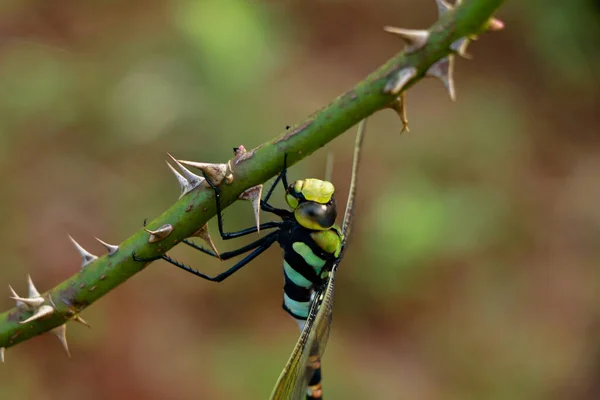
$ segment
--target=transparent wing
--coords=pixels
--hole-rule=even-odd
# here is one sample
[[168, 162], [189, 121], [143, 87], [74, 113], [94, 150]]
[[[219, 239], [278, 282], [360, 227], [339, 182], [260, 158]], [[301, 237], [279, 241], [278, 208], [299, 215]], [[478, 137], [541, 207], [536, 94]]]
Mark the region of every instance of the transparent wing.
[[[316, 293], [309, 316], [293, 351], [271, 394], [271, 400], [300, 400], [305, 398], [308, 383], [313, 374], [320, 365], [320, 359], [324, 352], [329, 335], [332, 315], [335, 275], [335, 268], [330, 274], [329, 280], [323, 290]], [[335, 265], [339, 263], [339, 258]]]
[[354, 151], [351, 183], [342, 228], [344, 236], [341, 254], [335, 262], [326, 284], [320, 291], [316, 292], [308, 318], [294, 349], [284, 369], [281, 374], [271, 395], [271, 400], [301, 400], [305, 398], [308, 384], [315, 371], [320, 368], [320, 361], [325, 349], [329, 336], [332, 318], [335, 280], [335, 276], [340, 262], [346, 247], [346, 243], [350, 233], [354, 205], [357, 185], [357, 174], [362, 143], [366, 126], [366, 119], [359, 124]]

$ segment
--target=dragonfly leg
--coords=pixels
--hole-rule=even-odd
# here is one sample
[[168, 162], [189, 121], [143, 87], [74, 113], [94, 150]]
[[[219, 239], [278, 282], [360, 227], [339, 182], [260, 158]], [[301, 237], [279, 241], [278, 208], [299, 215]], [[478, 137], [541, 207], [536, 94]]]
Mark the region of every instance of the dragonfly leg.
[[[263, 244], [267, 241], [271, 239], [271, 237], [277, 235], [278, 232], [271, 232], [271, 233], [249, 244], [238, 249], [223, 253], [220, 256], [220, 260], [227, 260], [247, 252], [258, 247]], [[205, 248], [187, 239], [184, 239], [183, 242], [189, 246], [206, 254], [219, 259], [219, 256], [212, 251]]]
[[229, 232], [225, 232], [223, 226], [223, 222], [221, 205], [220, 200], [220, 189], [210, 181], [210, 179], [204, 174], [206, 180], [211, 187], [215, 193], [216, 200], [217, 218], [219, 231], [221, 236], [223, 240], [226, 240], [241, 237], [256, 232], [260, 229], [267, 229], [279, 227], [283, 223], [276, 221], [267, 222], [262, 224], [257, 227], [256, 226], [245, 229], [239, 231]]
[[153, 261], [161, 258], [173, 265], [201, 278], [214, 282], [221, 282], [236, 272], [249, 263], [269, 248], [277, 239], [276, 232], [273, 232], [272, 235], [266, 236], [262, 238], [263, 242], [249, 254], [237, 263], [227, 270], [213, 277], [205, 274], [166, 255], [155, 257], [150, 259], [146, 259], [138, 257], [134, 254], [131, 255], [135, 261], [144, 262]]
[[279, 174], [271, 186], [264, 199], [264, 203], [268, 203], [269, 200], [276, 186], [281, 179], [281, 181], [284, 187], [284, 191], [287, 190], [288, 186], [287, 179], [287, 152], [284, 156], [284, 163], [282, 171]]
[[281, 181], [285, 191], [288, 187], [287, 178], [287, 152], [284, 156], [284, 165], [283, 169], [277, 177], [271, 186], [265, 197], [261, 202], [261, 208], [263, 211], [272, 213], [281, 217], [285, 217], [290, 216], [290, 212], [288, 210], [276, 208], [270, 205], [268, 202], [271, 196], [279, 181]]

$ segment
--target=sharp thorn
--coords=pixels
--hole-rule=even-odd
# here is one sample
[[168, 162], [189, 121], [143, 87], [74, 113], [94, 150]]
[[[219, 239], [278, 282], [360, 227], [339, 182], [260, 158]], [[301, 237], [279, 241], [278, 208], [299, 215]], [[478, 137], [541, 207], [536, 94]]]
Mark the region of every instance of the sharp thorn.
[[181, 170], [183, 175], [187, 181], [189, 189], [188, 192], [193, 189], [199, 186], [204, 180], [204, 178], [195, 174], [190, 171], [169, 153], [167, 154], [172, 160]]
[[81, 324], [91, 329], [91, 326], [82, 318], [77, 314], [76, 314], [70, 319]]
[[181, 192], [180, 196], [178, 197], [180, 198], [182, 197], [192, 189], [187, 179], [182, 175], [167, 161], [166, 162], [168, 166], [171, 170], [180, 184]]
[[150, 234], [150, 236], [148, 240], [149, 243], [154, 243], [164, 239], [165, 238], [170, 235], [173, 230], [173, 226], [169, 224], [165, 224], [160, 227], [156, 230], [150, 230], [146, 228], [144, 228], [145, 231]]
[[28, 284], [29, 298], [41, 297], [40, 293], [38, 291], [33, 283], [30, 275], [28, 275]]
[[50, 315], [54, 312], [54, 310], [51, 306], [47, 305], [41, 305], [35, 312], [32, 316], [23, 321], [20, 322], [20, 324], [24, 324], [38, 319], [43, 318]]
[[394, 72], [386, 84], [384, 88], [384, 93], [387, 94], [398, 95], [402, 91], [403, 91], [409, 81], [416, 77], [417, 73], [417, 69], [413, 67], [406, 67]]
[[4, 347], [0, 347], [0, 360], [4, 365], [5, 361], [5, 349]]
[[[20, 298], [14, 290], [10, 284], [9, 287], [9, 288], [12, 294], [12, 297], [9, 298], [15, 299]], [[28, 307], [22, 301], [18, 300], [16, 300], [16, 306], [19, 308]]]
[[109, 244], [96, 237], [94, 238], [103, 245], [108, 251], [108, 255], [110, 256], [114, 254], [118, 251], [119, 247], [120, 246]]
[[254, 211], [257, 230], [257, 234], [260, 230], [260, 205], [262, 194], [263, 185], [261, 184], [250, 188], [244, 191], [237, 199], [251, 201], [253, 206]]
[[205, 225], [192, 235], [192, 236], [199, 237], [205, 241], [211, 248], [216, 255], [221, 261], [221, 257], [212, 239], [208, 229], [208, 223], [205, 224]]
[[45, 300], [41, 297], [29, 298], [23, 298], [18, 296], [14, 296], [10, 298], [13, 299], [17, 301], [22, 303], [28, 307], [26, 308], [32, 309], [36, 308], [40, 306], [44, 303]]
[[420, 30], [406, 29], [388, 26], [384, 26], [384, 31], [400, 36], [407, 44], [404, 50], [408, 53], [418, 50], [426, 45], [429, 37], [429, 32], [426, 30]]
[[205, 173], [212, 183], [219, 186], [225, 178], [229, 184], [233, 181], [233, 176], [229, 167], [228, 164], [214, 163], [207, 163], [197, 162], [182, 160], [177, 160], [182, 164], [193, 167], [199, 169]]
[[466, 52], [466, 50], [471, 40], [466, 37], [462, 38], [457, 40], [453, 42], [450, 46], [451, 50], [459, 55], [464, 58], [468, 59], [472, 59], [472, 56]]
[[454, 56], [450, 55], [442, 59], [441, 59], [430, 67], [426, 72], [426, 76], [434, 77], [440, 80], [445, 86], [452, 101], [456, 101], [455, 89], [453, 76]]
[[52, 333], [56, 336], [61, 343], [67, 354], [69, 358], [71, 357], [70, 353], [66, 336], [66, 324], [64, 324], [57, 327], [55, 328], [50, 331]]
[[81, 267], [82, 269], [97, 259], [98, 257], [90, 253], [86, 250], [80, 245], [69, 235], [70, 240], [71, 240], [80, 254], [82, 258], [82, 262]]
[[400, 133], [408, 132], [410, 131], [406, 112], [406, 107], [404, 95], [403, 91], [398, 98], [389, 105], [389, 107], [396, 112], [400, 119], [403, 125], [402, 129]]
[[453, 9], [452, 5], [443, 0], [436, 0], [436, 4], [438, 9], [438, 18], [444, 15], [445, 14], [449, 11]]

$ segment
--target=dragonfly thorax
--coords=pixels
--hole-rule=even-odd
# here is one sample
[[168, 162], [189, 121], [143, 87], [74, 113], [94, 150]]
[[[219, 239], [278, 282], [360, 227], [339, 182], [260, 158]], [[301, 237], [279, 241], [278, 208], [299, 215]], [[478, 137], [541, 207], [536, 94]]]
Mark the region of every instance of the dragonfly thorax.
[[311, 179], [297, 180], [286, 189], [286, 202], [294, 210], [294, 218], [299, 224], [308, 229], [320, 231], [329, 229], [334, 225], [337, 214], [336, 204], [333, 195], [335, 188], [331, 182], [310, 178]]

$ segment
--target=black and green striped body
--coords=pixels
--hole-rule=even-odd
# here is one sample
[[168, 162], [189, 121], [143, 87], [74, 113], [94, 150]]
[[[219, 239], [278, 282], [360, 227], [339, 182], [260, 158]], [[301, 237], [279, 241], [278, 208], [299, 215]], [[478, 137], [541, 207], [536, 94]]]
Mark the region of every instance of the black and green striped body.
[[[335, 225], [326, 230], [317, 231], [308, 229], [294, 221], [279, 232], [278, 241], [284, 253], [283, 267], [284, 271], [284, 292], [283, 309], [295, 319], [302, 331], [309, 315], [314, 294], [325, 285], [334, 264], [338, 259], [342, 247], [343, 236], [339, 228]], [[316, 360], [319, 365], [314, 368], [314, 372], [308, 384], [306, 400], [318, 400], [322, 398], [320, 360]]]
[[334, 262], [339, 254], [343, 237], [337, 226], [332, 227], [325, 231], [316, 231], [310, 230], [298, 224], [293, 224], [287, 228], [281, 231], [278, 241], [284, 252], [284, 297], [283, 306], [284, 310], [297, 320], [302, 328], [302, 321], [306, 320], [310, 311], [311, 296], [316, 288], [320, 287], [328, 276]]

